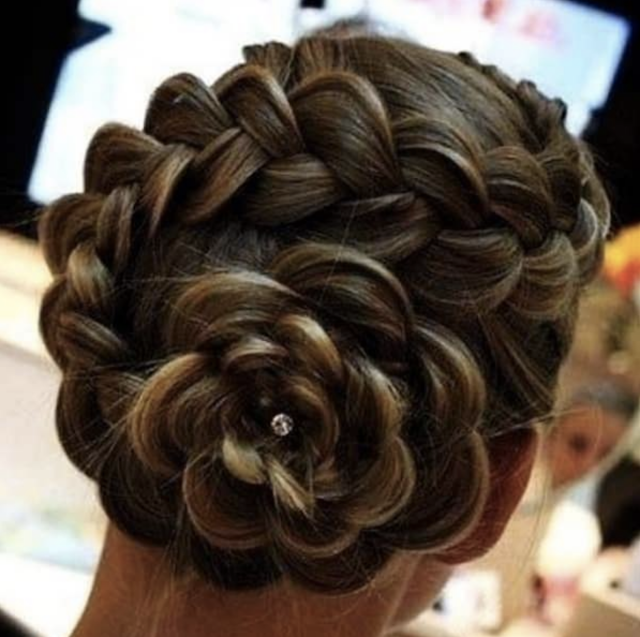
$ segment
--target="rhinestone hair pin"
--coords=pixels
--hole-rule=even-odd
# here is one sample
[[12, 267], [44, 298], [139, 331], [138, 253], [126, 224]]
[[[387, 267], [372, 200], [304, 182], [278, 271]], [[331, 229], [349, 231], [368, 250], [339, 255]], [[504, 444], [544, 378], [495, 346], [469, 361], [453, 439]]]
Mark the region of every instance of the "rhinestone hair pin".
[[272, 419], [270, 424], [271, 428], [276, 435], [282, 437], [286, 436], [291, 433], [294, 427], [294, 422], [292, 418], [287, 414], [283, 413], [277, 413]]

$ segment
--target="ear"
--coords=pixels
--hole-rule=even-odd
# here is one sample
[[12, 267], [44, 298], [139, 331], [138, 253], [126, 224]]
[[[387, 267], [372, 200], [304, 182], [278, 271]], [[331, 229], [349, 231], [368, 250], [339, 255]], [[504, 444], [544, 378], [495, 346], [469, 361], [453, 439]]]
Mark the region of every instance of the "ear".
[[446, 564], [457, 564], [477, 559], [495, 545], [502, 535], [507, 524], [524, 494], [529, 481], [538, 451], [538, 434], [534, 429], [517, 431], [498, 437], [487, 442], [491, 474], [488, 498], [478, 523], [469, 536], [459, 544], [451, 547], [437, 557]]

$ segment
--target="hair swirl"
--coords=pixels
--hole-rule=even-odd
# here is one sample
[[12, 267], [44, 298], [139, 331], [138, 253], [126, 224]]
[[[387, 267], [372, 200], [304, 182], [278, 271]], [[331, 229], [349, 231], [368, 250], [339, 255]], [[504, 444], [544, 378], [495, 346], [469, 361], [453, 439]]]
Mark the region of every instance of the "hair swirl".
[[[46, 209], [40, 227], [45, 254], [55, 278], [42, 303], [41, 328], [47, 347], [63, 372], [57, 411], [58, 434], [71, 460], [98, 484], [104, 509], [116, 524], [136, 539], [169, 547], [181, 572], [196, 571], [213, 583], [234, 588], [261, 586], [285, 575], [306, 586], [330, 593], [364, 586], [395, 549], [439, 550], [458, 541], [472, 528], [486, 497], [489, 477], [486, 440], [547, 415], [552, 403], [556, 374], [569, 345], [579, 290], [595, 275], [608, 226], [609, 208], [587, 149], [564, 130], [565, 105], [542, 96], [531, 82], [516, 83], [467, 55], [457, 56], [382, 37], [344, 38], [309, 37], [290, 47], [276, 43], [245, 48], [246, 60], [209, 86], [189, 73], [170, 78], [157, 89], [149, 105], [143, 131], [112, 123], [98, 130], [86, 154], [85, 192], [61, 198]], [[297, 423], [289, 437], [274, 436], [268, 422], [283, 411]]]

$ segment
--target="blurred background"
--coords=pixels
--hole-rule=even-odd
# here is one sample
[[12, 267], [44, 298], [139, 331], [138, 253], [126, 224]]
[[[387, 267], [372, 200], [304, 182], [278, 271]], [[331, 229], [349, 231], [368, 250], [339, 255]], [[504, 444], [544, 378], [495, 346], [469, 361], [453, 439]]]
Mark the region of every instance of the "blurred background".
[[29, 633], [50, 637], [68, 635], [86, 599], [105, 524], [90, 487], [68, 464], [57, 445], [53, 417], [58, 379], [37, 335], [37, 307], [49, 277], [35, 242], [38, 208], [57, 196], [82, 189], [82, 160], [95, 128], [112, 119], [140, 127], [150, 92], [168, 75], [187, 70], [210, 82], [240, 59], [243, 44], [275, 40], [290, 43], [304, 33], [341, 24], [340, 29], [361, 30], [369, 25], [381, 32], [403, 36], [439, 49], [473, 51], [482, 62], [496, 64], [517, 78], [531, 78], [547, 93], [568, 103], [568, 126], [592, 145], [615, 207], [614, 231], [603, 274], [586, 298], [579, 322], [576, 343], [562, 373], [556, 425], [544, 443], [531, 487], [501, 544], [480, 562], [461, 568], [434, 609], [415, 624], [416, 634], [429, 635], [450, 625], [468, 635], [500, 634], [515, 637], [637, 637], [640, 633], [640, 447], [637, 406], [640, 389], [640, 204], [636, 178], [640, 164], [640, 4], [614, 0], [244, 0], [231, 3], [208, 0], [58, 0], [54, 2], [6, 1], [0, 5], [0, 38], [8, 44], [2, 59], [5, 116], [0, 119], [0, 636]]

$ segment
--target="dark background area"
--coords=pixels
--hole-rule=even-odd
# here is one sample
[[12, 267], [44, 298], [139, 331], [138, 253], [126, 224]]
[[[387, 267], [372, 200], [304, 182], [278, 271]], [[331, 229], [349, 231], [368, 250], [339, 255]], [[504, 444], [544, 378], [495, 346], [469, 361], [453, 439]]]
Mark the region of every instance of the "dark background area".
[[4, 46], [2, 63], [5, 80], [2, 108], [7, 110], [0, 120], [0, 227], [13, 230], [35, 238], [34, 212], [37, 204], [29, 199], [26, 193], [32, 168], [48, 110], [64, 58], [73, 47], [81, 29], [76, 10], [80, 0], [57, 0], [53, 2], [40, 2], [7, 0], [0, 5], [0, 43], [17, 42], [17, 47]]
[[[104, 30], [101, 26], [80, 21], [77, 14], [79, 0], [58, 0], [54, 2], [7, 1], [0, 4], [0, 41], [20, 43], [3, 53], [3, 94], [2, 107], [6, 114], [0, 118], [0, 228], [9, 229], [34, 238], [38, 203], [30, 200], [26, 194], [32, 168], [48, 110], [63, 61], [69, 51], [100, 35]], [[633, 24], [632, 37], [606, 107], [595, 116], [585, 136], [596, 151], [600, 169], [608, 185], [616, 213], [615, 228], [640, 221], [640, 188], [634, 183], [640, 159], [640, 4], [616, 0], [591, 0], [588, 4], [626, 16]], [[304, 6], [320, 7], [323, 0], [307, 0], [300, 3]]]
[[594, 0], [584, 3], [620, 14], [632, 21], [632, 35], [618, 75], [615, 81], [608, 103], [602, 113], [596, 114], [585, 136], [596, 152], [600, 169], [608, 184], [616, 216], [616, 227], [640, 222], [640, 184], [637, 183], [640, 164], [640, 3], [626, 0]]

